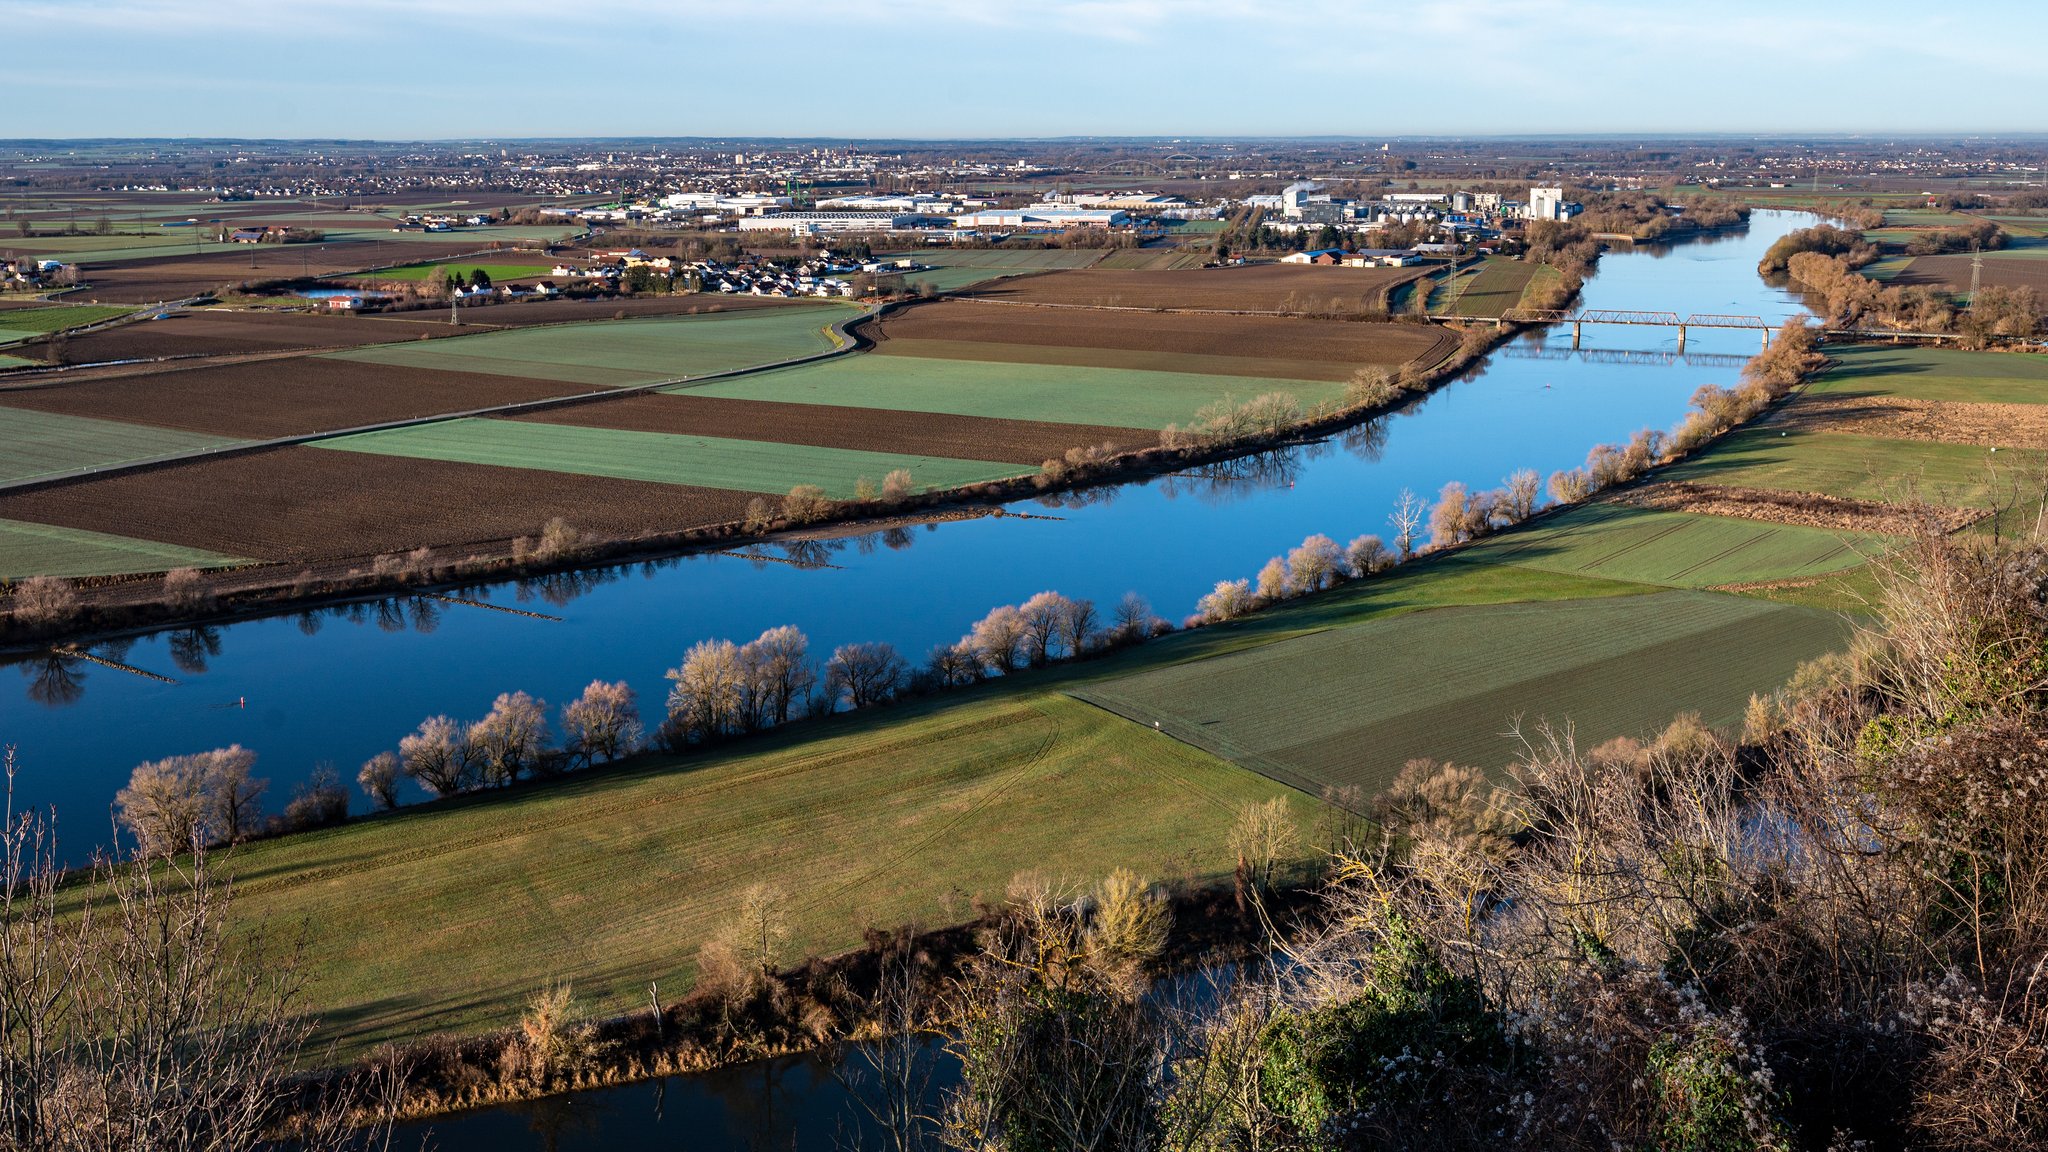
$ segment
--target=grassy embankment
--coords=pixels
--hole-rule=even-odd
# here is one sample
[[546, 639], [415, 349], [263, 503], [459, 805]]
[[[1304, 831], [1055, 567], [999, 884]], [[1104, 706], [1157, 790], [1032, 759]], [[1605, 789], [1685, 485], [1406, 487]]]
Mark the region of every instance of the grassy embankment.
[[[973, 899], [997, 899], [1011, 874], [1033, 866], [1079, 881], [1123, 863], [1157, 878], [1227, 875], [1226, 831], [1240, 803], [1287, 794], [1307, 827], [1317, 802], [1273, 780], [1378, 786], [1411, 754], [1433, 754], [1498, 765], [1514, 752], [1504, 733], [1515, 717], [1575, 720], [1582, 741], [1647, 732], [1681, 709], [1729, 724], [1751, 691], [1769, 691], [1799, 661], [1840, 645], [1848, 626], [1836, 613], [1771, 600], [1854, 607], [1861, 561], [1884, 542], [1865, 536], [1726, 517], [1605, 507], [1567, 512], [1467, 548], [1224, 625], [1185, 633], [1105, 659], [1018, 676], [962, 693], [808, 725], [684, 761], [654, 757], [554, 784], [424, 807], [235, 852], [243, 916], [304, 927], [310, 946], [309, 1005], [346, 1044], [509, 1023], [533, 989], [548, 979], [573, 980], [591, 1010], [621, 1010], [643, 999], [647, 980], [678, 991], [691, 979], [695, 950], [745, 885], [766, 880], [787, 889], [795, 907], [793, 949], [821, 953], [855, 945], [863, 927], [961, 915]], [[1766, 427], [1730, 438], [1680, 469], [1724, 485], [1844, 493], [1883, 490], [1844, 462], [1866, 454], [1937, 502], [1988, 504], [1998, 498], [1947, 445], [1905, 437], [1871, 445], [1823, 431], [1777, 437]], [[1890, 349], [1850, 349], [1814, 392], [2048, 396], [2048, 365], [2030, 358]]]

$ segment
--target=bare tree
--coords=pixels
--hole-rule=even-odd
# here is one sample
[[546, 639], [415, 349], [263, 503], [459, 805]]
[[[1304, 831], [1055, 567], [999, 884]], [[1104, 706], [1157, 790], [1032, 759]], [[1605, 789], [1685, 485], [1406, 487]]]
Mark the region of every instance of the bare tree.
[[399, 756], [406, 774], [436, 796], [443, 797], [458, 794], [471, 786], [472, 778], [458, 722], [444, 714], [423, 720], [416, 732], [401, 738], [399, 745]]
[[640, 721], [633, 690], [626, 681], [608, 682], [593, 680], [578, 698], [563, 707], [561, 716], [565, 747], [572, 756], [588, 767], [601, 759], [611, 761], [634, 750], [640, 735]]
[[1151, 604], [1145, 597], [1134, 591], [1126, 593], [1118, 602], [1114, 617], [1113, 632], [1119, 639], [1128, 640], [1144, 639], [1150, 631], [1153, 616]]
[[1336, 542], [1326, 535], [1317, 534], [1305, 538], [1301, 545], [1289, 552], [1286, 563], [1289, 584], [1297, 594], [1317, 591], [1335, 582], [1341, 577], [1343, 569], [1343, 554]]
[[402, 770], [398, 755], [389, 751], [383, 751], [368, 759], [359, 770], [357, 778], [360, 789], [382, 810], [391, 810], [398, 806], [398, 785]]
[[808, 638], [795, 626], [785, 625], [767, 630], [746, 647], [752, 653], [762, 685], [767, 719], [776, 724], [786, 723], [790, 717], [793, 704], [808, 694], [816, 679], [808, 654]]
[[741, 671], [738, 646], [727, 640], [702, 640], [689, 649], [681, 666], [666, 673], [673, 685], [668, 702], [668, 722], [686, 742], [712, 741], [733, 731], [737, 726], [741, 704]]
[[486, 784], [509, 785], [535, 766], [547, 747], [549, 738], [545, 703], [522, 691], [499, 694], [490, 713], [469, 727], [465, 741], [470, 756], [482, 773]]
[[986, 667], [997, 672], [1008, 672], [1016, 666], [1019, 653], [1023, 649], [1026, 625], [1017, 607], [1005, 605], [992, 610], [972, 627], [969, 636], [962, 641], [977, 651]]
[[206, 787], [208, 762], [204, 755], [184, 755], [144, 763], [134, 768], [128, 785], [117, 793], [115, 802], [121, 822], [136, 839], [139, 852], [147, 856], [167, 856], [199, 846], [210, 837], [204, 826], [210, 809]]
[[1426, 503], [1410, 489], [1404, 488], [1399, 495], [1394, 509], [1389, 518], [1389, 525], [1393, 529], [1394, 545], [1401, 561], [1405, 562], [1414, 555], [1415, 542], [1423, 525], [1427, 509]]
[[1046, 665], [1053, 658], [1062, 623], [1070, 602], [1057, 592], [1045, 591], [1034, 595], [1019, 606], [1018, 611], [1023, 627], [1023, 644], [1025, 656], [1033, 667]]
[[1092, 641], [1097, 627], [1097, 615], [1094, 603], [1087, 599], [1076, 600], [1068, 599], [1065, 604], [1059, 623], [1059, 640], [1069, 657], [1077, 657], [1084, 653]]
[[71, 581], [56, 576], [40, 575], [28, 578], [15, 587], [8, 603], [12, 615], [16, 621], [33, 629], [53, 628], [68, 623], [76, 613], [78, 602], [77, 593]]
[[238, 745], [206, 754], [205, 789], [213, 826], [219, 836], [229, 842], [238, 841], [255, 829], [256, 818], [260, 812], [261, 799], [267, 788], [267, 781], [251, 778], [250, 773], [256, 759], [255, 753]]
[[1381, 572], [1391, 564], [1392, 558], [1379, 536], [1367, 534], [1357, 537], [1348, 544], [1345, 551], [1345, 563], [1352, 576], [1361, 578]]
[[1513, 473], [1504, 480], [1502, 511], [1512, 523], [1528, 519], [1534, 512], [1542, 490], [1542, 479], [1534, 469], [1522, 469]]
[[897, 502], [908, 498], [913, 492], [912, 474], [906, 469], [895, 469], [885, 475], [881, 490], [881, 497], [884, 501]]
[[843, 698], [852, 709], [860, 709], [884, 702], [892, 697], [901, 683], [905, 665], [894, 646], [881, 641], [843, 645], [835, 650], [826, 670], [828, 693], [835, 702]]
[[1209, 622], [1219, 622], [1231, 620], [1252, 610], [1257, 602], [1248, 579], [1218, 581], [1212, 590], [1197, 602], [1196, 614], [1199, 619]]
[[1293, 818], [1285, 798], [1275, 797], [1262, 803], [1247, 803], [1240, 810], [1229, 836], [1229, 847], [1242, 868], [1247, 869], [1253, 882], [1260, 888], [1271, 888], [1279, 867], [1298, 842]]

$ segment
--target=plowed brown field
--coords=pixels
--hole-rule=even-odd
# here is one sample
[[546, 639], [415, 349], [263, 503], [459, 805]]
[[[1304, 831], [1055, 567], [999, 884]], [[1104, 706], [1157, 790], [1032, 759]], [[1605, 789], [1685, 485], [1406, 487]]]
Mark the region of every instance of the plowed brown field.
[[[1189, 371], [1295, 379], [1346, 379], [1361, 364], [1434, 363], [1456, 345], [1452, 336], [1434, 326], [1331, 321], [1288, 317], [1141, 313], [1081, 308], [1023, 308], [968, 299], [919, 305], [869, 325], [869, 333], [886, 353], [973, 359], [1001, 359], [1091, 364], [1105, 367]], [[1137, 354], [1112, 357], [1089, 356], [1084, 349]]]
[[702, 397], [685, 393], [636, 395], [547, 410], [522, 419], [547, 423], [719, 437], [917, 455], [1036, 464], [1063, 455], [1070, 448], [1111, 443], [1127, 449], [1156, 445], [1159, 435], [1152, 430], [988, 418], [850, 407]]
[[476, 239], [455, 243], [414, 242], [333, 244], [249, 245], [246, 250], [197, 255], [170, 255], [118, 264], [95, 265], [88, 259], [83, 262], [90, 286], [77, 295], [76, 302], [146, 303], [187, 298], [213, 292], [223, 285], [247, 281], [289, 279], [348, 271], [376, 264], [426, 261], [477, 249]]
[[368, 317], [295, 313], [202, 311], [179, 312], [161, 319], [144, 320], [71, 338], [65, 350], [66, 361], [73, 364], [192, 355], [221, 355], [307, 348], [333, 348], [416, 339], [423, 335], [443, 336], [451, 330], [445, 320], [385, 320]]
[[234, 437], [265, 438], [339, 429], [560, 395], [581, 390], [557, 381], [366, 364], [313, 357], [288, 357], [246, 363], [176, 368], [104, 379], [69, 380], [32, 388], [0, 389], [0, 406], [140, 423]]
[[[1917, 256], [1908, 267], [1890, 282], [1897, 285], [1917, 285], [1940, 288], [1950, 292], [1968, 293], [1972, 278], [1971, 256], [1964, 254]], [[1983, 257], [1980, 285], [1987, 287], [2031, 287], [2042, 293], [2048, 293], [2048, 260], [2033, 256], [2001, 256], [1997, 253], [1986, 253]]]
[[0, 495], [0, 517], [165, 541], [251, 558], [300, 563], [411, 550], [422, 545], [450, 547], [535, 535], [555, 516], [585, 531], [622, 535], [724, 522], [742, 516], [749, 494], [526, 469], [440, 462], [299, 447], [278, 449]]
[[1420, 276], [1426, 269], [1352, 268], [1267, 264], [1210, 269], [1152, 270], [1079, 269], [998, 282], [972, 293], [981, 297], [1039, 303], [1109, 307], [1298, 312], [1313, 315], [1357, 315], [1385, 309], [1383, 297], [1389, 288]]

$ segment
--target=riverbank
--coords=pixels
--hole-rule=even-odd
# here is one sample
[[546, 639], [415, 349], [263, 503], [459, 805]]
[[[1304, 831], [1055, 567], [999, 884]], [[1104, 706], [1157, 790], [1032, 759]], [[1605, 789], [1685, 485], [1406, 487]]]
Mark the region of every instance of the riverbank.
[[[196, 571], [193, 578], [173, 582], [166, 574], [88, 578], [72, 582], [62, 606], [25, 621], [19, 608], [4, 620], [0, 653], [57, 644], [87, 645], [98, 641], [178, 626], [219, 624], [412, 592], [462, 596], [487, 584], [794, 539], [825, 527], [844, 534], [880, 530], [911, 517], [921, 523], [951, 518], [1022, 500], [1133, 482], [1236, 459], [1338, 432], [1386, 414], [1456, 379], [1522, 330], [1517, 324], [1470, 327], [1457, 348], [1433, 365], [1403, 368], [1383, 394], [1365, 402], [1304, 414], [1288, 428], [1073, 460], [1014, 478], [887, 499], [833, 501], [794, 517], [789, 508], [762, 522], [734, 521], [612, 538], [592, 538], [565, 523], [563, 536], [542, 535], [300, 565], [265, 565]], [[886, 306], [837, 325], [853, 346], [828, 355], [858, 353], [867, 343], [859, 329], [886, 311]], [[664, 384], [540, 402], [544, 406], [594, 403]], [[785, 366], [778, 364], [741, 370], [749, 374]]]

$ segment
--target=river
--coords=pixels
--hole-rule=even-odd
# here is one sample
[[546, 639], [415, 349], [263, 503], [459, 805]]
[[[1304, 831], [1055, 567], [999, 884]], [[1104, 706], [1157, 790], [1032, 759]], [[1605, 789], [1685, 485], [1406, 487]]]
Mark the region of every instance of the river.
[[[1403, 487], [1429, 498], [1448, 480], [1490, 488], [1514, 470], [1574, 467], [1592, 445], [1675, 424], [1700, 384], [1732, 384], [1759, 340], [1753, 331], [1692, 331], [1682, 358], [1672, 328], [1587, 327], [1584, 353], [1570, 351], [1570, 330], [1526, 334], [1453, 383], [1368, 427], [1328, 441], [1189, 475], [1160, 477], [1012, 507], [1013, 516], [947, 521], [798, 548], [795, 564], [709, 554], [609, 567], [548, 581], [491, 585], [462, 595], [530, 615], [415, 597], [149, 634], [90, 650], [148, 675], [61, 655], [10, 657], [0, 675], [0, 741], [18, 746], [21, 771], [15, 804], [54, 805], [63, 818], [65, 858], [78, 861], [107, 839], [111, 799], [139, 761], [239, 743], [255, 751], [274, 811], [317, 769], [330, 766], [352, 790], [355, 768], [433, 714], [480, 717], [499, 693], [522, 688], [558, 706], [595, 678], [630, 681], [647, 716], [658, 718], [670, 669], [694, 641], [718, 636], [744, 641], [777, 624], [799, 625], [818, 654], [852, 640], [889, 640], [915, 662], [933, 645], [954, 640], [991, 607], [1050, 589], [1094, 600], [1106, 613], [1131, 590], [1177, 621], [1217, 579], [1246, 576], [1311, 533], [1387, 535], [1386, 517]], [[1585, 308], [1758, 315], [1772, 324], [1802, 311], [1795, 296], [1762, 283], [1754, 266], [1772, 240], [1812, 219], [1798, 213], [1757, 212], [1749, 228], [1677, 245], [1607, 252], [1583, 294]], [[789, 549], [760, 549], [786, 562]]]

